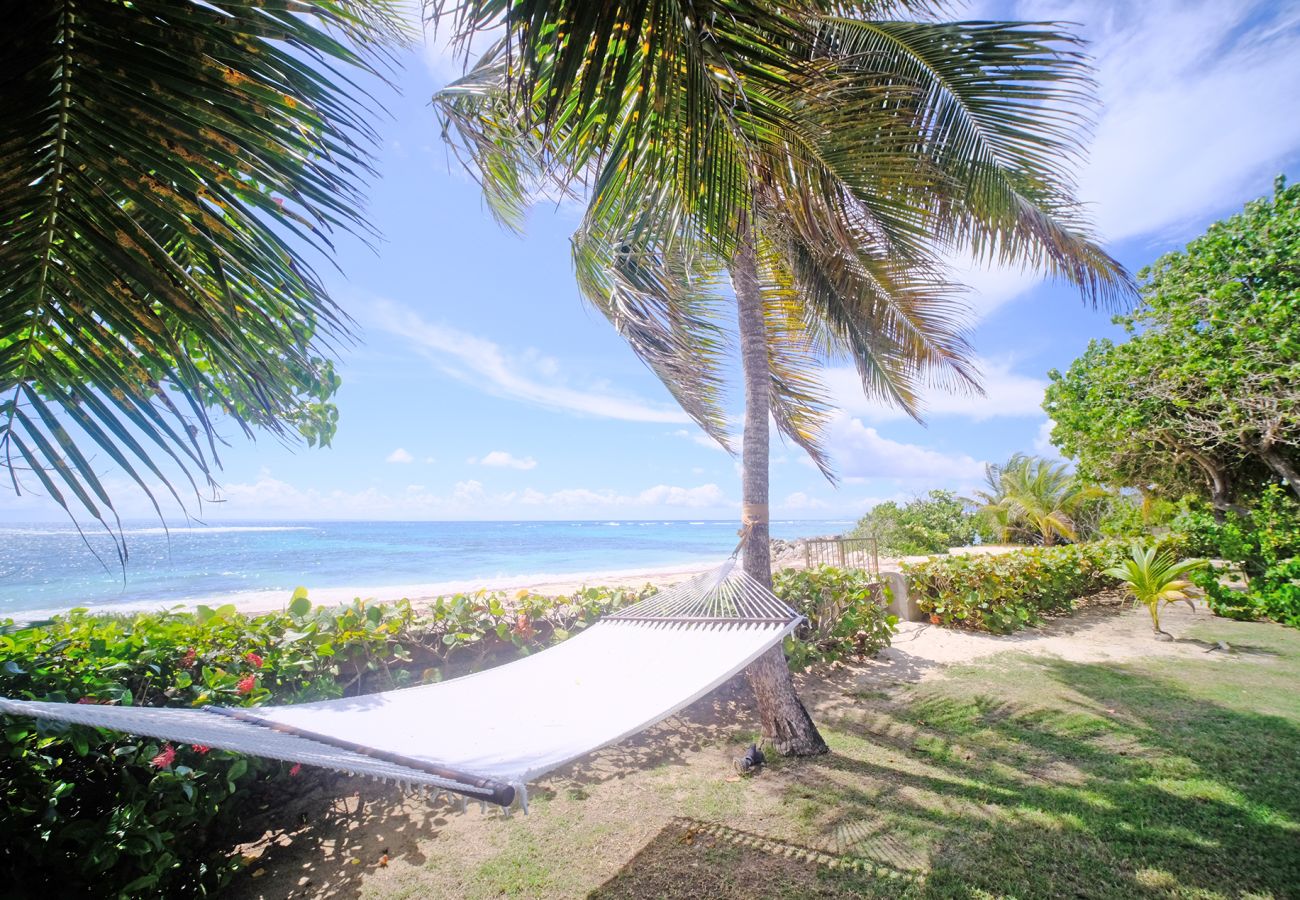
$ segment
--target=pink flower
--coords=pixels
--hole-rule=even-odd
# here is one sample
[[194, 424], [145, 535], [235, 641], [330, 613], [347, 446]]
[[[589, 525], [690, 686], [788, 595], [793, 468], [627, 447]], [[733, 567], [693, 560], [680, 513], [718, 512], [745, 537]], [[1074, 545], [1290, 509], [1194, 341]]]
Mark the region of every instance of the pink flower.
[[151, 760], [151, 764], [157, 768], [169, 768], [172, 764], [175, 758], [176, 753], [174, 748], [169, 744], [165, 744], [162, 751]]
[[181, 668], [191, 668], [195, 663], [197, 654], [195, 648], [192, 647], [187, 649], [181, 660]]
[[239, 695], [246, 695], [252, 692], [256, 684], [256, 680], [254, 675], [250, 673], [240, 680], [237, 684], [237, 691]]
[[288, 774], [292, 777], [296, 777], [300, 774], [302, 767], [301, 763], [297, 763], [291, 767]]
[[191, 745], [191, 749], [201, 755], [205, 755], [212, 749], [208, 746], [199, 744]]
[[261, 668], [264, 662], [263, 657], [254, 652], [249, 651], [245, 656], [244, 659], [257, 668]]
[[94, 704], [98, 704], [101, 702], [94, 698], [83, 696], [75, 702], [80, 705]]

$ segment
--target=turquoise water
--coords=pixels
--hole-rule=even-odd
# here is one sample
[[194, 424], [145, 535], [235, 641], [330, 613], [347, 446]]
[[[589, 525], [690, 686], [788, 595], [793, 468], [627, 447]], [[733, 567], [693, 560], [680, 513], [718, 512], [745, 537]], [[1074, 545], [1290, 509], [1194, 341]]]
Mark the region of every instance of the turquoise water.
[[[108, 539], [98, 535], [89, 539], [104, 561], [99, 562], [69, 525], [0, 525], [0, 618], [33, 610], [67, 609], [76, 606], [118, 606], [224, 599], [265, 591], [289, 592], [301, 584], [314, 591], [335, 588], [421, 585], [466, 587], [481, 581], [524, 583], [603, 573], [640, 571], [708, 563], [726, 556], [737, 543], [735, 521], [590, 521], [566, 522], [265, 522], [164, 529], [151, 524], [124, 529], [129, 557], [123, 569]], [[772, 536], [785, 539], [841, 532], [851, 521], [774, 521]]]

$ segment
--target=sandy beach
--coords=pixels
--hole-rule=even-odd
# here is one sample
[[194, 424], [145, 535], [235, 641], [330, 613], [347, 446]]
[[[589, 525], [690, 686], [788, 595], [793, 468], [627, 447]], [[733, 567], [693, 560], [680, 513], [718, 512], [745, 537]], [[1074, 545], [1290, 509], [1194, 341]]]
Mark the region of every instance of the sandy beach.
[[[309, 589], [309, 597], [316, 605], [342, 605], [358, 598], [381, 603], [407, 599], [416, 604], [431, 602], [438, 597], [481, 590], [510, 592], [523, 590], [548, 596], [567, 596], [589, 586], [618, 587], [666, 586], [705, 572], [721, 561], [716, 563], [588, 572], [565, 575], [524, 575], [491, 579], [474, 579], [378, 586], [346, 586]], [[91, 610], [108, 613], [129, 613], [228, 605], [247, 615], [285, 610], [293, 591], [265, 590], [216, 595], [174, 601], [146, 601], [88, 606]], [[787, 544], [784, 552], [774, 556], [772, 568], [804, 568], [804, 560], [796, 544]], [[951, 555], [1005, 553], [1019, 548], [1014, 545], [982, 545], [953, 548], [947, 552]], [[922, 562], [931, 557], [918, 555], [899, 557], [880, 557], [881, 572], [898, 571], [900, 565]], [[16, 621], [35, 621], [68, 611], [64, 608], [22, 611], [14, 616]]]

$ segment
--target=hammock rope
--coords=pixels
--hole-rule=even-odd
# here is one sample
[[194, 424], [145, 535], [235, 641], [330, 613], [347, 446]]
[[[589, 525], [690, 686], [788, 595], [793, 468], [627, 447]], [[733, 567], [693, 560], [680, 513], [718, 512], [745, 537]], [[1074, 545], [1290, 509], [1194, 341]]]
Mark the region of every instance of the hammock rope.
[[0, 699], [0, 714], [84, 725], [317, 766], [398, 783], [413, 789], [451, 793], [508, 808], [517, 800], [526, 812], [526, 783], [573, 760], [644, 730], [707, 694], [784, 640], [803, 618], [742, 569], [734, 556], [722, 565], [608, 616], [554, 647], [502, 666], [444, 682], [315, 703], [259, 707], [147, 708]]

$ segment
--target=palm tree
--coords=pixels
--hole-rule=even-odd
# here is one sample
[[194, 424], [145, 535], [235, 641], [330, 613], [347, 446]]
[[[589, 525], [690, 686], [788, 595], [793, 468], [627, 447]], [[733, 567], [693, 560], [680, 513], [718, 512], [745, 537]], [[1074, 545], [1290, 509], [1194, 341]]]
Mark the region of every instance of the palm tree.
[[1135, 602], [1147, 606], [1151, 616], [1155, 635], [1158, 640], [1173, 640], [1172, 636], [1160, 629], [1159, 610], [1161, 606], [1180, 601], [1186, 602], [1194, 609], [1188, 589], [1193, 585], [1184, 575], [1209, 565], [1205, 559], [1194, 559], [1177, 561], [1169, 553], [1158, 553], [1155, 547], [1148, 549], [1136, 542], [1130, 549], [1130, 557], [1118, 566], [1106, 570], [1105, 574], [1124, 582]]
[[982, 502], [981, 511], [1002, 533], [1005, 539], [1017, 533], [1041, 542], [1045, 546], [1053, 546], [1059, 537], [1073, 542], [1078, 539], [1074, 517], [1085, 502], [1103, 496], [1105, 492], [1099, 488], [1087, 485], [1070, 472], [1065, 464], [1023, 454], [1016, 454], [1002, 466], [986, 466], [986, 481], [991, 487], [990, 491], [977, 492], [978, 502]]
[[337, 378], [323, 352], [347, 333], [347, 319], [331, 301], [303, 251], [330, 253], [332, 231], [369, 232], [359, 211], [372, 134], [366, 122], [371, 101], [349, 81], [349, 70], [379, 75], [389, 47], [402, 39], [398, 6], [385, 0], [346, 0], [308, 5], [139, 0], [52, 1], [10, 5], [0, 62], [0, 456], [14, 490], [41, 489], [72, 515], [79, 510], [115, 530], [117, 514], [100, 473], [115, 465], [158, 505], [157, 485], [181, 503], [171, 478], [210, 480], [219, 460], [212, 411], [223, 413], [247, 434], [263, 427], [284, 438], [326, 443], [334, 430]]
[[[878, 21], [869, 17], [917, 4], [716, 2], [599, 6], [573, 2], [483, 3], [460, 3], [453, 19], [463, 36], [503, 24], [505, 37], [461, 79], [434, 98], [443, 122], [503, 222], [514, 225], [539, 185], [586, 191], [589, 205], [573, 246], [580, 289], [608, 318], [705, 431], [730, 447], [721, 397], [728, 332], [719, 286], [726, 272], [734, 289], [745, 402], [742, 490], [745, 568], [768, 584], [768, 417], [832, 477], [822, 438], [830, 407], [818, 373], [828, 360], [852, 360], [867, 392], [919, 415], [921, 390], [934, 382], [973, 388], [978, 383], [964, 331], [964, 308], [944, 274], [943, 255], [961, 247], [982, 256], [1031, 266], [1071, 279], [1094, 301], [1131, 293], [1128, 275], [1086, 237], [1067, 174], [1087, 93], [1086, 68], [1068, 36], [1043, 25]], [[750, 670], [766, 734], [780, 752], [813, 753], [826, 748], [795, 694], [784, 660], [775, 652]]]

